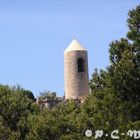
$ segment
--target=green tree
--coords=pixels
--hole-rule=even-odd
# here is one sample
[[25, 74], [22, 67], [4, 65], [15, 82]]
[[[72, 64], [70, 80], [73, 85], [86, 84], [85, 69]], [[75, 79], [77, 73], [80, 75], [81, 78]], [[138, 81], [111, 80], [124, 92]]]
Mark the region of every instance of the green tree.
[[30, 131], [28, 138], [30, 140], [38, 140], [36, 139], [45, 140], [55, 140], [69, 138], [69, 139], [72, 138], [80, 137], [79, 133], [77, 133], [78, 129], [76, 128], [75, 121], [76, 123], [75, 117], [77, 114], [80, 108], [77, 103], [72, 100], [72, 101], [62, 103], [56, 107], [50, 110], [48, 109], [44, 110], [40, 113], [37, 115], [31, 115], [29, 119]]
[[1, 131], [0, 133], [4, 135], [3, 137], [5, 137], [5, 134], [8, 140], [17, 139], [24, 140], [26, 135], [27, 134], [29, 130], [27, 122], [27, 117], [28, 119], [29, 114], [36, 112], [37, 112], [38, 108], [36, 104], [33, 101], [28, 95], [29, 91], [28, 90], [26, 95], [26, 90], [24, 90], [18, 87], [16, 88], [11, 88], [8, 86], [6, 86], [0, 85], [0, 112], [1, 124], [2, 126], [0, 131]]
[[[128, 39], [123, 38], [119, 40], [113, 41], [110, 45], [110, 51], [109, 49], [110, 57], [110, 62], [111, 62], [106, 71], [102, 70], [99, 72], [95, 71], [90, 81], [90, 85], [92, 94], [90, 98], [88, 98], [84, 106], [86, 112], [90, 119], [92, 120], [91, 123], [94, 126], [93, 129], [101, 128], [106, 131], [110, 132], [114, 129], [118, 129], [125, 132], [132, 126], [131, 130], [132, 129], [137, 129], [139, 125], [140, 115], [140, 109], [139, 111], [140, 105], [140, 5], [134, 9], [129, 12], [128, 24], [129, 30], [127, 34]], [[127, 137], [123, 137], [123, 139], [130, 139]], [[105, 137], [102, 139], [111, 139]]]

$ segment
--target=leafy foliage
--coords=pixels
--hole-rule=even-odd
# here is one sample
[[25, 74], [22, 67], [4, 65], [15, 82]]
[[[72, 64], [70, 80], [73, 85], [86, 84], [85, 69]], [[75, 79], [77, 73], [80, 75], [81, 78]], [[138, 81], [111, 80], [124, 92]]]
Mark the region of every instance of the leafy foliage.
[[2, 135], [5, 135], [1, 137], [7, 137], [7, 139], [12, 140], [11, 135], [17, 138], [18, 139], [24, 139], [26, 134], [27, 134], [29, 129], [27, 125], [27, 119], [29, 115], [30, 114], [36, 112], [37, 112], [38, 108], [34, 103], [32, 99], [29, 96], [29, 92], [28, 90], [26, 95], [26, 90], [25, 90], [18, 88], [11, 88], [7, 86], [4, 86], [0, 85], [0, 119], [2, 127], [1, 128], [3, 132]]

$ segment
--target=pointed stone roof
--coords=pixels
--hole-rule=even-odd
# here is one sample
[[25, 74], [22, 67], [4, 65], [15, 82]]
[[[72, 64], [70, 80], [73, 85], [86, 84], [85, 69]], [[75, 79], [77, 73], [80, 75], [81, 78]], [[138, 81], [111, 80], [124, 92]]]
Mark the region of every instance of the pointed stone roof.
[[73, 41], [71, 43], [64, 52], [74, 51], [78, 50], [81, 51], [79, 50], [83, 51], [86, 51], [86, 49], [81, 46], [76, 39], [73, 39]]

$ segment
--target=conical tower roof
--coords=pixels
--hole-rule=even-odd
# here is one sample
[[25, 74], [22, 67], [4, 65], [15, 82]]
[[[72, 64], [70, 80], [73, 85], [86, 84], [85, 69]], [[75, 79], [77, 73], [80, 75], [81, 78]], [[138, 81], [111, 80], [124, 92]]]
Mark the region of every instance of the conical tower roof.
[[86, 49], [82, 47], [76, 39], [73, 39], [73, 40], [64, 52], [74, 51], [78, 50], [79, 51], [86, 51]]

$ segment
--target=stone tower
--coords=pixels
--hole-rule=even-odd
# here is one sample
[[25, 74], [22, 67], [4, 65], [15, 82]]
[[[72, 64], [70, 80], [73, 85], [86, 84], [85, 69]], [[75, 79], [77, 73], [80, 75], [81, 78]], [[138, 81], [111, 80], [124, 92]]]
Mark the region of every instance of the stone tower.
[[70, 99], [70, 98], [74, 99], [78, 99], [80, 97], [87, 96], [85, 95], [89, 94], [89, 86], [88, 81], [89, 83], [88, 72], [88, 63], [87, 50], [82, 47], [81, 46], [78, 42], [74, 39], [68, 47], [64, 52], [64, 73], [65, 91], [65, 99]]

